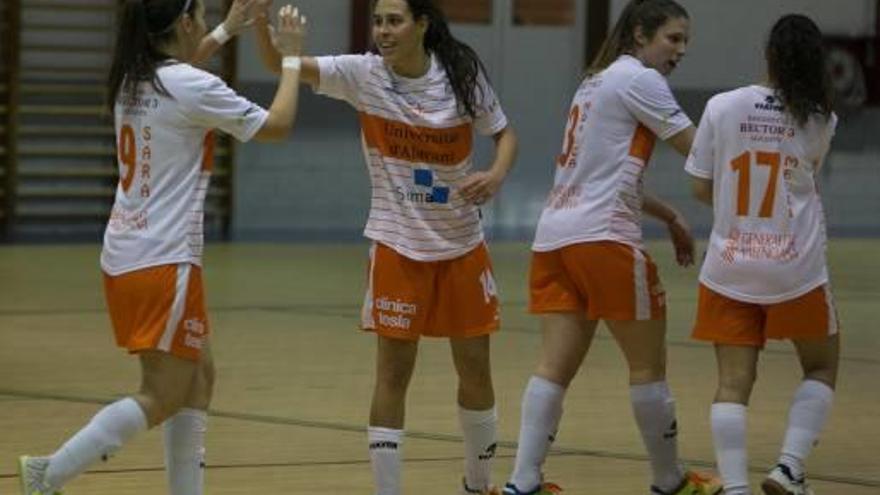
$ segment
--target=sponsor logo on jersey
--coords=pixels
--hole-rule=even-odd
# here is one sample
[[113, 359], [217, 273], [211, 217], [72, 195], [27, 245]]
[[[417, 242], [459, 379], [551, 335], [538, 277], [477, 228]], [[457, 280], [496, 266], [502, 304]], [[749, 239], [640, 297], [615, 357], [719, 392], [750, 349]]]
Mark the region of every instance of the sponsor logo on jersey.
[[413, 169], [412, 187], [408, 187], [397, 186], [395, 193], [396, 198], [399, 203], [416, 203], [421, 204], [430, 203], [447, 204], [449, 201], [450, 188], [436, 185], [433, 171], [430, 169]]
[[771, 111], [778, 112], [783, 112], [785, 109], [784, 105], [774, 96], [770, 95], [765, 97], [764, 102], [759, 102], [755, 103], [755, 108], [759, 110]]

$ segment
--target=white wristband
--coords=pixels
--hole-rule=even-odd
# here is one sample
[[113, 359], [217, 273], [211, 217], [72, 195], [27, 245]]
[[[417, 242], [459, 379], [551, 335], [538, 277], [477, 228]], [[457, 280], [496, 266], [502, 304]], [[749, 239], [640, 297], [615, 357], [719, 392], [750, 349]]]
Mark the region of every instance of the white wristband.
[[298, 71], [302, 70], [301, 69], [301, 57], [297, 56], [285, 56], [282, 60], [282, 69], [290, 69]]
[[210, 35], [218, 44], [222, 45], [229, 41], [232, 37], [226, 29], [225, 30], [224, 24], [220, 23], [210, 34]]

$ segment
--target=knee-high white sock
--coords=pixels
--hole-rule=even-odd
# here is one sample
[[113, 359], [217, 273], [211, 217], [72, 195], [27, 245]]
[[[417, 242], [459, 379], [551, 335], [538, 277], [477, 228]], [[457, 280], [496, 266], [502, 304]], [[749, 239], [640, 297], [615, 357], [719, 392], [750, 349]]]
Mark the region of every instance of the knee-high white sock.
[[165, 455], [165, 463], [170, 495], [202, 495], [204, 484], [204, 461], [205, 453], [204, 442], [207, 423], [207, 415], [206, 411], [194, 409], [183, 409], [163, 423]]
[[801, 478], [804, 473], [804, 463], [816, 442], [819, 435], [827, 420], [833, 400], [834, 391], [824, 383], [814, 380], [804, 380], [796, 392], [789, 413], [788, 426], [785, 436], [779, 463], [787, 466], [795, 478]]
[[746, 442], [746, 430], [747, 408], [744, 404], [729, 403], [714, 403], [711, 407], [710, 418], [717, 463], [723, 482], [725, 494], [748, 495], [749, 491]]
[[59, 489], [66, 483], [83, 472], [91, 465], [100, 459], [107, 459], [138, 433], [147, 429], [147, 419], [139, 404], [131, 398], [126, 398], [102, 408], [89, 423], [71, 438], [49, 458], [49, 465], [46, 472], [46, 482], [54, 489]]
[[459, 418], [464, 440], [465, 458], [464, 466], [465, 472], [465, 484], [467, 489], [474, 490], [481, 492], [489, 487], [491, 474], [491, 464], [494, 457], [497, 445], [496, 433], [497, 425], [497, 413], [495, 407], [482, 411], [470, 410], [459, 408]]
[[664, 491], [672, 490], [679, 485], [684, 476], [684, 471], [679, 460], [677, 448], [677, 426], [674, 403], [666, 382], [662, 381], [640, 385], [631, 385], [630, 392], [633, 411], [647, 451], [650, 456], [654, 485]]
[[555, 438], [562, 414], [562, 408], [565, 392], [565, 387], [534, 375], [529, 381], [523, 395], [521, 424], [514, 470], [510, 482], [521, 491], [532, 490], [541, 483], [541, 468], [545, 461], [549, 449]]
[[377, 495], [400, 495], [401, 449], [403, 434], [402, 430], [370, 426], [368, 430], [368, 438], [371, 463]]

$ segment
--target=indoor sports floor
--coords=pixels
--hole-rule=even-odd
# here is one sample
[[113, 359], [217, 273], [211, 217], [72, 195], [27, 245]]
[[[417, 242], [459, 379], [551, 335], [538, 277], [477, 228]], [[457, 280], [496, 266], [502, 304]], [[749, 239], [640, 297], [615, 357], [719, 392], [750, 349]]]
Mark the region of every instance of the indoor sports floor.
[[[207, 494], [372, 494], [364, 431], [373, 380], [374, 338], [356, 331], [364, 285], [366, 243], [341, 245], [309, 244], [210, 244], [207, 249], [205, 277], [218, 378], [207, 440]], [[137, 362], [114, 347], [103, 300], [97, 245], [49, 246], [0, 246], [0, 495], [17, 494], [16, 455], [49, 453], [93, 415], [100, 405], [137, 387]], [[807, 467], [814, 487], [820, 495], [877, 495], [880, 491], [880, 299], [880, 241], [833, 239], [829, 245], [833, 287], [844, 329], [839, 387], [830, 423]], [[547, 478], [564, 486], [566, 494], [647, 494], [649, 467], [630, 411], [624, 361], [605, 330], [601, 330], [583, 369], [568, 394], [558, 440], [546, 466]], [[455, 379], [447, 345], [442, 341], [424, 340], [408, 400], [407, 438], [404, 444], [404, 492], [408, 495], [457, 494], [461, 474], [461, 450], [455, 402]], [[711, 467], [713, 456], [707, 413], [717, 377], [711, 347], [691, 341], [688, 336], [695, 304], [697, 270], [674, 267], [666, 241], [650, 244], [669, 296], [669, 381], [677, 400], [682, 455], [696, 468]], [[536, 361], [540, 339], [535, 318], [525, 313], [528, 249], [525, 244], [491, 244], [502, 299], [504, 329], [493, 339], [493, 365], [500, 419], [495, 481], [501, 484], [512, 469], [522, 389]], [[749, 446], [754, 485], [776, 459], [790, 400], [800, 376], [790, 345], [774, 344], [763, 354], [749, 417]], [[65, 495], [165, 495], [160, 433], [144, 433], [109, 462], [98, 466], [66, 487]]]

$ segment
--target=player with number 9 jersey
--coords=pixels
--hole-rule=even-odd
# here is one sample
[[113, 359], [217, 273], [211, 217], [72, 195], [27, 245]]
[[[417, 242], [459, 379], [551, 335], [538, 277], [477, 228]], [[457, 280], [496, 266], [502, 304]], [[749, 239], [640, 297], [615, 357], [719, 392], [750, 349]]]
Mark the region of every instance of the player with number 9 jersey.
[[215, 128], [227, 133], [242, 141], [249, 141], [267, 119], [268, 112], [230, 89], [220, 78], [187, 64], [171, 62], [159, 68], [157, 74], [170, 95], [159, 94], [150, 84], [143, 84], [136, 95], [121, 94], [114, 107], [120, 177], [112, 210], [105, 234], [101, 265], [107, 275], [117, 275], [156, 265], [186, 263], [200, 266], [202, 257], [204, 204], [214, 161]]
[[[117, 345], [139, 357], [141, 389], [102, 408], [90, 421], [50, 456], [20, 456], [19, 473], [22, 495], [47, 495], [61, 492], [61, 488], [99, 460], [107, 460], [141, 431], [161, 424], [164, 430], [165, 460], [169, 493], [200, 495], [204, 492], [204, 441], [215, 376], [201, 273], [203, 208], [213, 162], [214, 128], [228, 133], [240, 140], [280, 141], [289, 133], [297, 106], [298, 68], [286, 63], [272, 105], [268, 111], [239, 96], [219, 78], [194, 67], [216, 52], [224, 42], [250, 24], [248, 18], [252, 0], [233, 0], [223, 24], [207, 35], [204, 0], [127, 0], [121, 5], [116, 45], [107, 83], [108, 103], [114, 114], [120, 177], [101, 255], [106, 302]], [[280, 10], [276, 46], [283, 55], [300, 61], [305, 19], [288, 6]]]

